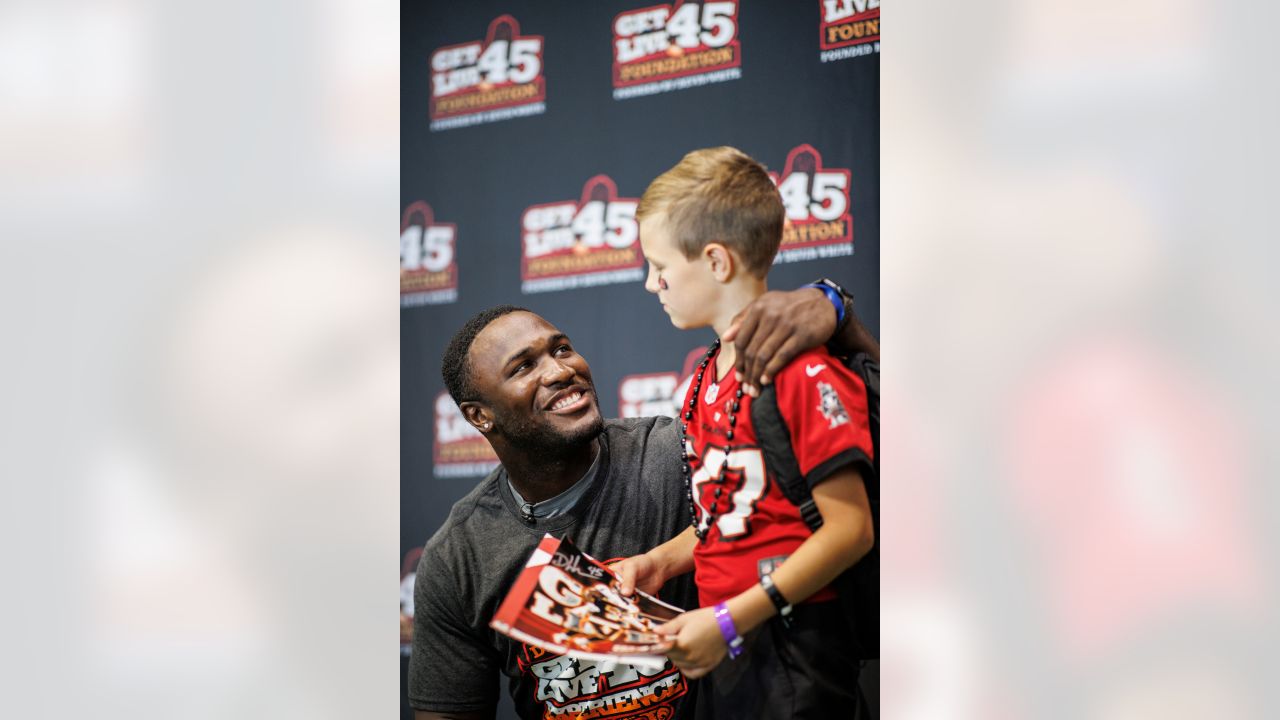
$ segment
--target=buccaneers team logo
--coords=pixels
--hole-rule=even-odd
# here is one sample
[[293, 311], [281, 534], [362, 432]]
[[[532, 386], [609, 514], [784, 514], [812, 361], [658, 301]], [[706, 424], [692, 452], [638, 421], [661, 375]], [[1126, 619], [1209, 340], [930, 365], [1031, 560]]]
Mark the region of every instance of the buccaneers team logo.
[[635, 217], [637, 198], [619, 198], [615, 182], [605, 175], [597, 175], [586, 182], [580, 200], [568, 200], [535, 205], [526, 209], [522, 217], [522, 293], [532, 293], [639, 280], [643, 279], [643, 258], [638, 241], [638, 227]]
[[436, 478], [483, 476], [497, 466], [498, 459], [491, 446], [484, 436], [465, 420], [457, 405], [447, 391], [442, 391], [437, 397], [435, 404], [435, 438], [433, 450], [434, 474]]
[[741, 60], [740, 46], [737, 36], [738, 2], [683, 3], [678, 1], [672, 5], [660, 5], [622, 12], [616, 16], [613, 26], [613, 82], [615, 99], [647, 95], [740, 78]]
[[537, 114], [545, 112], [545, 80], [542, 75], [543, 37], [521, 35], [518, 22], [510, 15], [502, 15], [491, 22], [484, 41], [475, 41], [438, 48], [431, 56], [432, 83], [430, 105], [430, 129], [434, 131]]
[[432, 209], [426, 202], [418, 201], [408, 206], [402, 216], [400, 251], [401, 262], [400, 281], [401, 307], [454, 302], [457, 298], [458, 276], [456, 258], [456, 225], [449, 223], [438, 223], [434, 221]]
[[808, 144], [797, 146], [789, 153], [781, 176], [769, 173], [778, 186], [785, 209], [785, 221], [782, 241], [775, 262], [781, 263], [849, 255], [853, 254], [850, 196], [851, 174], [848, 169], [826, 168], [818, 151]]
[[820, 33], [821, 61], [826, 62], [880, 52], [880, 0], [819, 0], [821, 7]]
[[849, 417], [837, 392], [832, 385], [822, 382], [817, 382], [820, 399], [818, 409], [829, 422], [831, 430], [849, 422]]

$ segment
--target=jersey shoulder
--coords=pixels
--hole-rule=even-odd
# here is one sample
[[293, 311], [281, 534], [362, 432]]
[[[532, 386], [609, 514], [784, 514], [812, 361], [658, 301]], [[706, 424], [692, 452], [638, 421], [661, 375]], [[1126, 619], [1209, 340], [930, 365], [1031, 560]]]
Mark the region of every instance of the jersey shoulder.
[[858, 377], [824, 347], [803, 351], [778, 373], [775, 382], [782, 386], [809, 386], [820, 380], [833, 374], [843, 378], [851, 378], [856, 381]]

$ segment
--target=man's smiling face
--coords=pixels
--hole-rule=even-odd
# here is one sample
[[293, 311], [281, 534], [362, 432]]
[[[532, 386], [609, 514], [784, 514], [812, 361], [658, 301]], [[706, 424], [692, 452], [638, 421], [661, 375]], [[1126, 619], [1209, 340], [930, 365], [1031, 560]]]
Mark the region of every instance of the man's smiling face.
[[576, 353], [567, 336], [536, 314], [517, 310], [497, 318], [476, 336], [468, 356], [471, 380], [478, 402], [489, 409], [493, 419], [494, 431], [513, 445], [526, 450], [554, 452], [571, 449], [595, 438], [604, 426], [587, 361]]

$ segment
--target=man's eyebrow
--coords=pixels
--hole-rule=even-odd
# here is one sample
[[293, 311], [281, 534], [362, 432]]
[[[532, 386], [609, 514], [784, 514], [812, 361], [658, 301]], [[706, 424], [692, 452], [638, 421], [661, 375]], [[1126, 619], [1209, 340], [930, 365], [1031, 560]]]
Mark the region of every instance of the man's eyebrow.
[[[523, 348], [509, 355], [504, 361], [502, 367], [508, 367], [515, 361], [535, 353], [535, 347], [531, 345]], [[547, 344], [554, 345], [563, 341], [568, 341], [568, 337], [563, 333], [557, 333], [547, 338]]]
[[533, 346], [527, 346], [509, 355], [503, 362], [502, 366], [506, 367], [515, 361], [533, 353]]

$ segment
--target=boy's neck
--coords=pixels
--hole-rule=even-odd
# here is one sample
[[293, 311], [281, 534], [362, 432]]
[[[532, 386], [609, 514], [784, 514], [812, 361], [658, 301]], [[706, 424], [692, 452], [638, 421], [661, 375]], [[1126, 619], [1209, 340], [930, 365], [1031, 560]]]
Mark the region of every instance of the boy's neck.
[[[727, 284], [722, 288], [719, 306], [712, 323], [717, 336], [722, 338], [732, 324], [735, 317], [752, 302], [767, 291], [767, 279], [742, 276]], [[723, 343], [717, 357], [715, 378], [720, 381], [732, 366], [736, 355], [736, 350], [733, 343]]]

